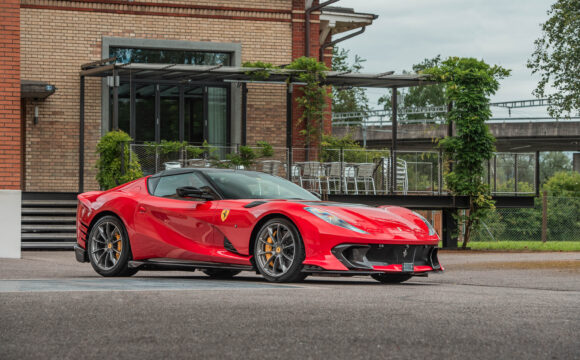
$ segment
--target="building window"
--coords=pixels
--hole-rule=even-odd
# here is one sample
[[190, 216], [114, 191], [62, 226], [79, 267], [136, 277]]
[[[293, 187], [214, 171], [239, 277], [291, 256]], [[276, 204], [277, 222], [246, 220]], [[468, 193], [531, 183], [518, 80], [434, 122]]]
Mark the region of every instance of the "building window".
[[117, 57], [117, 62], [124, 63], [150, 63], [183, 64], [206, 65], [216, 65], [231, 66], [231, 53], [227, 52], [217, 52], [170, 49], [140, 48], [114, 47], [109, 47], [109, 57]]
[[[136, 142], [168, 140], [182, 140], [194, 143], [201, 143], [205, 140], [214, 145], [228, 145], [230, 133], [230, 90], [228, 85], [224, 84], [197, 82], [184, 83], [181, 79], [166, 81], [121, 78], [118, 93], [118, 111], [119, 129], [131, 134]], [[233, 52], [222, 52], [153, 48], [116, 47], [110, 46], [108, 56], [117, 58], [116, 62], [125, 63], [185, 64], [204, 65], [222, 65], [227, 66], [231, 64]], [[109, 129], [112, 129], [113, 93], [111, 88], [109, 94]], [[133, 128], [131, 130], [131, 107], [135, 113]], [[135, 95], [133, 108], [131, 104], [131, 87]]]

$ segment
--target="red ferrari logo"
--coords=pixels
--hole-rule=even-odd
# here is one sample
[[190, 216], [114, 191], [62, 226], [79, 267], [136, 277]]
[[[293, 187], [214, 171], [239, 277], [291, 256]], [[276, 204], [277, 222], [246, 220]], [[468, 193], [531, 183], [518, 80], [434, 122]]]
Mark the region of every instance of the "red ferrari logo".
[[229, 214], [230, 210], [228, 209], [224, 209], [221, 213], [221, 218], [222, 222], [226, 220]]

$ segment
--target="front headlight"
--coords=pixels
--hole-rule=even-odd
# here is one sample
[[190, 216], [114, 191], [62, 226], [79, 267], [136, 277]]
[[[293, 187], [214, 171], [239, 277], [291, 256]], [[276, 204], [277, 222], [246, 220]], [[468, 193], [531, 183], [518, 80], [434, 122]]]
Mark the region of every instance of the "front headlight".
[[416, 216], [420, 218], [426, 225], [428, 228], [429, 232], [429, 236], [432, 236], [436, 234], [436, 230], [435, 229], [428, 220], [423, 217], [423, 216], [416, 212], [413, 212]]
[[304, 209], [312, 214], [325, 221], [331, 224], [363, 234], [369, 234], [365, 231], [357, 228], [344, 220], [333, 214], [327, 211], [312, 207], [305, 207]]

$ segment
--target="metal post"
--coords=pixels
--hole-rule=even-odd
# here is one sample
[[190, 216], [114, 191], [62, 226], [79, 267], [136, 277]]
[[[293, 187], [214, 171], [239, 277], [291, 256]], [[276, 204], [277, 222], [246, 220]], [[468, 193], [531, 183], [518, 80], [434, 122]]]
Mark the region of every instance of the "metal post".
[[453, 215], [457, 212], [457, 209], [444, 209], [442, 212], [443, 235], [442, 233], [443, 248], [458, 248], [458, 240], [456, 236], [454, 236], [454, 232], [458, 229], [456, 220]]
[[242, 103], [241, 134], [241, 143], [242, 145], [246, 145], [247, 141], [247, 92], [248, 92], [246, 83], [242, 83], [241, 87], [242, 89]]
[[[448, 137], [452, 137], [453, 135], [453, 123], [452, 121], [448, 119], [448, 126], [447, 135]], [[449, 104], [448, 102], [447, 112], [450, 113], [453, 107], [451, 102]], [[453, 171], [453, 163], [451, 160], [449, 163], [449, 170], [450, 172]]]
[[392, 135], [391, 158], [391, 186], [390, 193], [393, 194], [395, 193], [397, 186], [396, 181], [397, 159], [396, 157], [397, 145], [397, 88], [393, 86], [392, 91], [392, 127]]
[[113, 118], [112, 120], [113, 130], [119, 130], [118, 112], [119, 108], [118, 99], [118, 89], [119, 83], [118, 79], [117, 70], [113, 68]]
[[85, 77], [81, 75], [80, 80], [80, 92], [79, 127], [79, 171], [78, 188], [78, 192], [80, 193], [84, 192], [84, 138], [85, 116], [84, 108], [85, 104]]
[[159, 84], [156, 84], [155, 87], [155, 141], [156, 143], [160, 143], [160, 133], [161, 129], [160, 124], [160, 89]]
[[130, 137], [135, 141], [136, 137], [136, 84], [131, 81], [130, 82], [130, 124], [129, 129], [130, 133]]
[[535, 159], [535, 193], [538, 198], [540, 195], [540, 152], [536, 150]]
[[493, 189], [493, 193], [496, 193], [497, 191], [497, 155], [494, 155], [494, 167], [493, 165], [494, 173], [494, 180]]
[[547, 191], [543, 191], [542, 206], [542, 231], [541, 236], [542, 242], [546, 243], [547, 237], [547, 213], [548, 209], [547, 198]]
[[125, 150], [124, 142], [121, 142], [119, 143], [120, 147], [120, 152], [121, 170], [121, 175], [125, 175], [125, 157], [124, 148]]
[[288, 169], [287, 174], [288, 180], [292, 181], [292, 173], [293, 153], [293, 149], [292, 138], [293, 136], [292, 131], [293, 123], [292, 125], [293, 115], [292, 109], [293, 103], [293, 98], [292, 100], [293, 92], [293, 85], [288, 83], [286, 98], [287, 96], [286, 109], [286, 146], [288, 150]]
[[442, 195], [443, 179], [443, 157], [442, 150], [439, 150], [438, 163], [438, 195]]
[[518, 192], [518, 158], [517, 154], [518, 153], [514, 154], [514, 193], [517, 194]]
[[181, 142], [185, 141], [185, 103], [184, 88], [183, 86], [179, 86], [179, 99], [178, 103], [179, 129], [179, 141]]

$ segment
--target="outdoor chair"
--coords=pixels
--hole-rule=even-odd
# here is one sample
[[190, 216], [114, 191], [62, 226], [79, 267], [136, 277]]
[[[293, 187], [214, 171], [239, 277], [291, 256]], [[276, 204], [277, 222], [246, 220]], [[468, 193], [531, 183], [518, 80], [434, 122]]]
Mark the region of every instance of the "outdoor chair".
[[278, 176], [279, 169], [281, 164], [281, 161], [277, 160], [263, 160], [262, 162], [261, 160], [262, 167], [260, 171], [271, 175]]
[[322, 183], [321, 178], [325, 177], [321, 162], [304, 162], [303, 165], [302, 173], [299, 179], [300, 181], [300, 186], [304, 188], [304, 184], [307, 183], [311, 186], [309, 190], [313, 190], [317, 189], [320, 194], [322, 194]]
[[165, 162], [163, 163], [165, 171], [166, 170], [180, 168], [181, 168], [181, 163], [178, 161], [171, 161], [169, 162]]
[[208, 164], [206, 160], [204, 159], [189, 159], [185, 162], [187, 163], [187, 167], [207, 167]]
[[[408, 177], [407, 162], [401, 159], [397, 159], [396, 174], [396, 184], [395, 193], [400, 187], [403, 195], [407, 195], [408, 191]], [[391, 158], [383, 158], [383, 175], [385, 179], [386, 191], [389, 192], [391, 188], [392, 177], [391, 176]]]
[[[372, 185], [372, 191], [373, 195], [376, 195], [376, 190], [374, 176], [373, 177], [376, 166], [376, 163], [358, 163], [357, 166], [355, 185], [360, 182], [364, 183], [365, 195], [367, 195], [369, 191], [369, 186]], [[358, 186], [356, 186], [357, 193], [358, 195]]]

